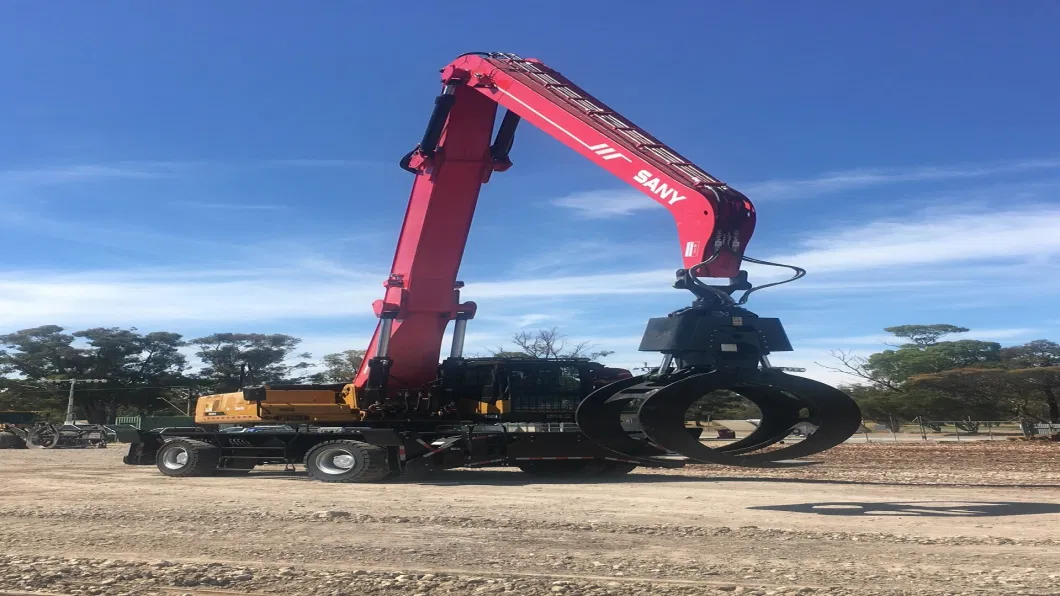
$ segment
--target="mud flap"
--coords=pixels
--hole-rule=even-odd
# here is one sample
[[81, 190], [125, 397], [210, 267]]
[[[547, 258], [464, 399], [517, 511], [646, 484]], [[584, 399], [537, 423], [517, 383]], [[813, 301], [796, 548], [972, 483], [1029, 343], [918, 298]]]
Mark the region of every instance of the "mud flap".
[[127, 465], [154, 465], [157, 452], [163, 442], [158, 435], [144, 432], [137, 430], [135, 439], [130, 441], [127, 453], [123, 458], [123, 463]]

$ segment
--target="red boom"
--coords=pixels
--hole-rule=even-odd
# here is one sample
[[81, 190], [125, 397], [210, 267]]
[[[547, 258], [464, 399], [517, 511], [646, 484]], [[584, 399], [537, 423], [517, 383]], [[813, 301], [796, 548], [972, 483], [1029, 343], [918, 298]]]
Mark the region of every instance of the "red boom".
[[385, 353], [393, 359], [390, 388], [417, 388], [435, 379], [444, 332], [449, 321], [474, 317], [475, 303], [459, 303], [457, 275], [480, 190], [494, 170], [502, 171], [511, 165], [501, 139], [491, 147], [491, 137], [498, 105], [531, 123], [668, 208], [675, 218], [684, 266], [700, 276], [733, 278], [738, 274], [745, 247], [755, 228], [755, 209], [745, 196], [708, 174], [538, 60], [520, 58], [511, 54], [466, 54], [442, 69], [443, 91], [423, 142], [402, 163], [416, 175], [384, 298], [373, 305], [376, 314], [388, 322], [378, 325], [354, 384], [362, 390], [368, 378], [368, 358], [379, 354], [380, 341], [388, 342]]

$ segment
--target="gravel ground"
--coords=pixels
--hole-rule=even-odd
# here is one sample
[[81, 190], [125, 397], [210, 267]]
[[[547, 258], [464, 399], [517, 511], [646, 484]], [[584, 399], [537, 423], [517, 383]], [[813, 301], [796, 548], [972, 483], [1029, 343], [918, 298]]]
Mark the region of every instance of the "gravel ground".
[[1060, 594], [1060, 443], [986, 442], [980, 443], [844, 445], [824, 454], [822, 465], [792, 470], [759, 470], [696, 466], [674, 471], [648, 471], [610, 482], [545, 482], [510, 470], [451, 471], [424, 482], [391, 482], [374, 485], [328, 485], [270, 467], [245, 477], [170, 479], [150, 467], [124, 466], [122, 445], [103, 450], [0, 450], [0, 594], [234, 594], [421, 595], [510, 593], [520, 595], [767, 595]]

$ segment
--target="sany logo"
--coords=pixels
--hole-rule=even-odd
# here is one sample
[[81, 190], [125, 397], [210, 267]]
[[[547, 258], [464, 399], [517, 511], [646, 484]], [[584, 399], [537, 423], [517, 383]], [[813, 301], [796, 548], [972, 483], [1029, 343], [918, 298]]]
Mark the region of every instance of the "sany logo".
[[647, 170], [640, 170], [633, 178], [635, 181], [648, 188], [656, 195], [665, 200], [671, 205], [688, 197], [678, 194], [677, 190], [669, 187], [657, 177]]

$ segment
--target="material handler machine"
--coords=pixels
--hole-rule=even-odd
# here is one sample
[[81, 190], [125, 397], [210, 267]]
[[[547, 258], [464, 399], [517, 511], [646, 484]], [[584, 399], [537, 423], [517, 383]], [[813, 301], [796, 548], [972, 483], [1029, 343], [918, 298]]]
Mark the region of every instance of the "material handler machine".
[[[266, 463], [303, 463], [311, 477], [330, 482], [374, 481], [403, 473], [460, 467], [515, 465], [529, 473], [555, 475], [609, 475], [626, 473], [638, 466], [676, 467], [691, 463], [782, 468], [813, 463], [794, 460], [829, 449], [855, 434], [862, 418], [856, 404], [839, 390], [770, 365], [769, 353], [793, 350], [779, 319], [760, 317], [743, 307], [752, 292], [781, 282], [753, 287], [740, 264], [746, 262], [792, 269], [792, 281], [805, 275], [801, 268], [758, 260], [743, 254], [757, 223], [754, 207], [747, 197], [692, 163], [540, 61], [505, 53], [468, 53], [441, 69], [442, 88], [420, 143], [399, 162], [415, 179], [383, 298], [372, 305], [379, 321], [360, 370], [350, 384], [245, 387], [241, 392], [201, 397], [197, 404], [196, 427], [140, 433], [125, 458], [126, 464], [155, 465], [165, 474], [179, 476], [242, 472]], [[584, 360], [476, 359], [462, 356], [466, 327], [477, 311], [475, 302], [462, 302], [457, 275], [481, 188], [497, 172], [508, 170], [516, 128], [524, 119], [668, 209], [676, 221], [682, 263], [673, 286], [692, 293], [690, 306], [648, 321], [639, 350], [660, 352], [659, 366], [641, 376]], [[685, 423], [685, 413], [695, 401], [717, 390], [735, 391], [758, 406], [762, 420], [751, 435], [721, 447], [707, 447]], [[289, 424], [289, 430], [233, 433], [220, 431], [219, 424]], [[816, 430], [798, 442], [780, 443], [796, 428], [810, 425]], [[439, 364], [442, 340], [452, 321], [451, 355]], [[707, 278], [728, 280], [724, 285], [710, 285]]]

